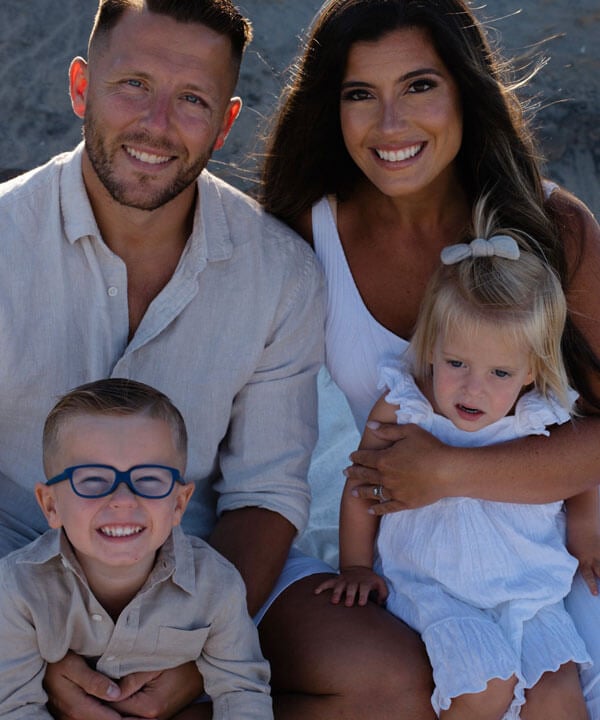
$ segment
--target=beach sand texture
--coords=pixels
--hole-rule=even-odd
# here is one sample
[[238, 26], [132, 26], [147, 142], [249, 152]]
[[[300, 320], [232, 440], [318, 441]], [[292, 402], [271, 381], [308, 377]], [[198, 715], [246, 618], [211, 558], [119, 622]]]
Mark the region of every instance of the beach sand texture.
[[[539, 95], [540, 108], [535, 116], [547, 161], [547, 174], [583, 199], [598, 216], [600, 208], [600, 5], [597, 0], [490, 0], [478, 15], [491, 20], [505, 53], [530, 58], [538, 51], [550, 59], [531, 85], [528, 92]], [[72, 56], [86, 54], [86, 41], [96, 7], [96, 0], [0, 0], [0, 177], [6, 177], [44, 162], [51, 156], [72, 147], [81, 138], [80, 121], [72, 114], [67, 92], [67, 69]], [[238, 89], [245, 106], [223, 150], [216, 153], [210, 169], [244, 189], [251, 189], [260, 146], [255, 143], [276, 103], [288, 67], [313, 16], [322, 3], [318, 0], [244, 0], [238, 6], [253, 21], [255, 37], [245, 59]]]

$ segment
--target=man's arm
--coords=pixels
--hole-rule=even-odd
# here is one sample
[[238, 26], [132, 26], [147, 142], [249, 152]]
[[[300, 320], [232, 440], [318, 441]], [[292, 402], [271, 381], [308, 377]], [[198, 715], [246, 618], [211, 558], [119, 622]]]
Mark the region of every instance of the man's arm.
[[254, 615], [264, 603], [281, 572], [297, 529], [279, 514], [258, 507], [247, 507], [223, 513], [210, 538], [211, 545], [237, 567], [246, 585], [249, 615]]
[[273, 287], [278, 289], [271, 302], [273, 315], [261, 355], [252, 375], [237, 395], [232, 408], [230, 426], [219, 457], [222, 478], [214, 486], [220, 494], [218, 504], [219, 518], [210, 539], [211, 544], [235, 565], [246, 582], [250, 613], [254, 614], [266, 600], [283, 568], [293, 539], [304, 527], [308, 519], [310, 493], [307, 478], [311, 455], [317, 439], [317, 373], [323, 362], [324, 344], [324, 284], [313, 254], [304, 244], [299, 245], [287, 238], [281, 249], [287, 259], [277, 271], [282, 275], [274, 280]]

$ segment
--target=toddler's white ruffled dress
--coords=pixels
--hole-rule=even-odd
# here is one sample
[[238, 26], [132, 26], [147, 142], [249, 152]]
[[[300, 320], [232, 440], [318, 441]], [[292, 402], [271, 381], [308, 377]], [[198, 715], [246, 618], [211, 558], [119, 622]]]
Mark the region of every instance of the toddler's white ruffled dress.
[[[561, 502], [539, 505], [500, 503], [459, 497], [447, 498], [426, 507], [383, 515], [378, 535], [376, 569], [386, 578], [390, 592], [386, 607], [422, 635], [433, 669], [435, 688], [432, 701], [436, 713], [448, 708], [454, 696], [483, 691], [491, 678], [518, 677], [513, 703], [504, 720], [518, 718], [526, 689], [536, 684], [545, 671], [555, 671], [566, 662], [589, 663], [589, 655], [562, 603], [569, 590], [578, 564], [565, 548], [565, 517]], [[569, 420], [569, 415], [557, 402], [546, 400], [535, 390], [520, 397], [514, 413], [476, 432], [461, 431], [446, 418], [436, 414], [404, 366], [383, 366], [380, 370], [380, 389], [388, 388], [387, 401], [398, 406], [398, 423], [416, 423], [450, 446], [483, 446], [531, 434], [549, 434], [546, 427]]]

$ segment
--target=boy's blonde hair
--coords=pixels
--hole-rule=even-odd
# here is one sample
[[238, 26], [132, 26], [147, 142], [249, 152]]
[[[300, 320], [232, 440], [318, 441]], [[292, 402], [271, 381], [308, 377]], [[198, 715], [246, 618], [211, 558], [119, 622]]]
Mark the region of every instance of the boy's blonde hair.
[[441, 265], [430, 279], [420, 310], [411, 343], [411, 357], [416, 378], [424, 382], [431, 374], [431, 357], [436, 340], [453, 332], [470, 333], [481, 324], [493, 324], [500, 334], [529, 348], [535, 387], [545, 396], [551, 391], [565, 408], [570, 409], [571, 404], [568, 397], [569, 384], [561, 350], [561, 341], [567, 313], [567, 304], [559, 279], [552, 268], [538, 255], [531, 250], [536, 241], [517, 230], [497, 227], [494, 212], [487, 212], [485, 196], [474, 206], [473, 237], [489, 240], [493, 236], [508, 235], [517, 242], [520, 252], [518, 259], [510, 259], [496, 255], [468, 257], [453, 264]]
[[181, 414], [168, 397], [154, 388], [141, 382], [123, 378], [110, 378], [96, 381], [79, 386], [62, 396], [47, 416], [43, 431], [43, 457], [45, 467], [49, 457], [56, 453], [59, 445], [60, 428], [69, 420], [78, 415], [143, 415], [165, 421], [171, 430], [175, 446], [185, 464], [187, 453], [187, 433], [184, 420]]

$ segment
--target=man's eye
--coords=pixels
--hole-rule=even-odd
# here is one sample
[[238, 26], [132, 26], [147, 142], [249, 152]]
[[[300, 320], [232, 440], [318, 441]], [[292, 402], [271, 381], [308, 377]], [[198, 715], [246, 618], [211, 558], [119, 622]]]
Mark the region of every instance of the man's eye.
[[184, 94], [183, 99], [187, 102], [194, 105], [203, 105], [207, 104], [198, 96], [190, 93], [185, 95]]

